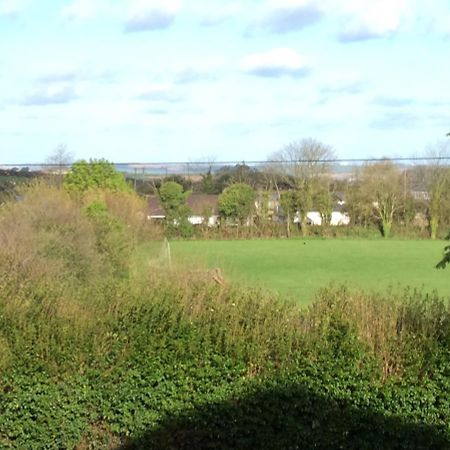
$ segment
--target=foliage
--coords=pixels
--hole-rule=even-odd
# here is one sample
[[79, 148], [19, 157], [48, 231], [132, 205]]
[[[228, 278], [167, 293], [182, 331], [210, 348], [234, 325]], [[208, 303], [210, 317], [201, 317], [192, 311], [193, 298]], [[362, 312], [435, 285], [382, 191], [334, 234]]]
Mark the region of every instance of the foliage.
[[[442, 269], [446, 267], [450, 262], [450, 245], [444, 247], [444, 253], [442, 258], [436, 266], [436, 268], [440, 268]], [[450, 240], [450, 232], [448, 236], [447, 235], [447, 240]]]
[[173, 215], [177, 213], [181, 206], [185, 204], [185, 200], [190, 194], [190, 192], [183, 192], [183, 186], [174, 181], [168, 181], [163, 183], [159, 189], [159, 196], [161, 203], [166, 215]]
[[201, 187], [201, 192], [203, 192], [207, 194], [215, 194], [216, 190], [214, 184], [214, 179], [211, 170], [211, 168], [209, 168], [206, 174], [202, 174]]
[[333, 210], [333, 199], [329, 184], [322, 182], [316, 186], [314, 196], [314, 203], [321, 217], [323, 227], [330, 224], [332, 214]]
[[28, 184], [41, 175], [39, 172], [34, 172], [30, 171], [28, 167], [22, 167], [21, 169], [13, 168], [8, 170], [0, 169], [0, 205], [5, 202], [17, 196], [21, 186]]
[[82, 193], [92, 190], [99, 189], [108, 189], [114, 191], [121, 191], [125, 192], [131, 190], [126, 182], [124, 176], [114, 168], [114, 164], [103, 159], [92, 159], [88, 161], [81, 160], [74, 163], [67, 174], [64, 179], [64, 186], [68, 191]]
[[150, 224], [145, 218], [145, 204], [132, 193], [120, 193], [98, 192], [85, 196], [82, 202], [74, 198], [64, 190], [41, 183], [37, 183], [20, 190], [21, 202], [10, 201], [6, 204], [0, 217], [0, 243], [5, 260], [11, 263], [11, 273], [18, 272], [34, 279], [47, 278], [55, 282], [74, 278], [88, 284], [95, 281], [98, 276], [106, 276], [112, 272], [117, 274], [126, 272], [129, 261], [129, 252], [133, 245], [151, 234]]
[[191, 190], [192, 186], [192, 182], [187, 178], [183, 176], [174, 174], [175, 175], [170, 175], [164, 178], [159, 184], [160, 185], [156, 184], [156, 185], [159, 189], [163, 183], [172, 181], [182, 185], [183, 189], [183, 191], [187, 192]]
[[184, 237], [190, 237], [193, 233], [193, 228], [188, 219], [190, 214], [190, 209], [186, 204], [186, 200], [191, 193], [190, 191], [184, 192], [183, 186], [174, 181], [165, 181], [160, 187], [158, 191], [159, 196], [162, 207], [164, 209], [166, 226], [170, 234], [178, 234]]
[[[336, 440], [345, 448], [396, 448], [419, 437], [426, 445], [447, 446], [450, 439], [449, 364], [449, 310], [442, 301], [407, 297], [386, 300], [344, 290], [323, 291], [315, 304], [306, 312], [265, 295], [260, 291], [218, 287], [194, 278], [176, 281], [161, 276], [150, 280], [153, 287], [128, 283], [102, 283], [102, 289], [75, 294], [63, 291], [63, 303], [51, 294], [55, 288], [47, 286], [45, 304], [34, 299], [26, 309], [2, 291], [0, 331], [14, 356], [8, 367], [2, 369], [0, 400], [2, 419], [0, 423], [0, 443], [9, 448], [73, 448], [80, 442], [115, 447], [120, 444], [143, 448], [164, 448], [170, 441], [173, 448], [209, 448], [214, 442], [217, 448], [273, 448], [275, 441], [292, 445], [307, 442], [323, 446]], [[3, 289], [10, 287], [3, 279]]]
[[287, 237], [290, 237], [291, 229], [291, 224], [297, 211], [297, 205], [295, 192], [291, 190], [283, 191], [280, 195], [280, 205], [284, 214], [285, 218], [286, 228], [286, 233]]
[[242, 225], [249, 219], [255, 207], [256, 194], [253, 188], [247, 184], [243, 183], [236, 183], [224, 189], [226, 190], [219, 196], [219, 212], [223, 217], [237, 221]]
[[89, 204], [85, 209], [86, 216], [89, 218], [93, 226], [96, 239], [96, 248], [104, 263], [111, 266], [114, 272], [118, 275], [126, 275], [129, 260], [131, 256], [131, 251], [132, 243], [123, 222], [114, 217], [108, 210], [106, 203], [96, 200]]

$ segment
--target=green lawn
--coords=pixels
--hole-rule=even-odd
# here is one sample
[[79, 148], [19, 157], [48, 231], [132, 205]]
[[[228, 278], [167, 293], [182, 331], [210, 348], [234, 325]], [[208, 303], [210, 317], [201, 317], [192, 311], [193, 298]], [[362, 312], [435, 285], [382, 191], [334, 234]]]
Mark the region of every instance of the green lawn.
[[443, 296], [450, 297], [450, 269], [438, 270], [434, 268], [441, 256], [445, 242], [441, 241], [371, 240], [350, 240], [297, 239], [291, 240], [193, 241], [171, 241], [172, 262], [181, 262], [190, 268], [209, 267], [220, 267], [227, 278], [246, 283], [257, 284], [292, 296], [302, 303], [310, 302], [316, 290], [332, 282], [343, 283], [371, 290], [383, 290], [390, 286], [397, 287], [409, 286], [423, 288], [427, 293], [436, 290]]

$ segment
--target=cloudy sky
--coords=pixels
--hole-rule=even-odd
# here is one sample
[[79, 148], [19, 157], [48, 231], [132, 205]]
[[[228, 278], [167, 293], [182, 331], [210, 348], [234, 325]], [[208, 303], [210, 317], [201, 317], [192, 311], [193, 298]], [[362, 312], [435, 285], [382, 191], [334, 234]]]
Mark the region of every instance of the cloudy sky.
[[115, 162], [150, 162], [194, 160], [213, 156], [218, 160], [262, 160], [291, 141], [312, 137], [332, 146], [340, 158], [419, 155], [425, 147], [450, 132], [450, 2], [446, 0], [258, 0], [0, 0], [0, 163], [24, 163], [41, 162], [61, 143], [79, 158], [106, 158]]

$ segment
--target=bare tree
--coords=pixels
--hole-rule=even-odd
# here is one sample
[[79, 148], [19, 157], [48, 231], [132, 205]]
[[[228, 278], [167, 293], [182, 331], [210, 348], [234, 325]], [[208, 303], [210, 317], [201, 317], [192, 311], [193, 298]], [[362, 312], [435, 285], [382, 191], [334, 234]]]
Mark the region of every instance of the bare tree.
[[450, 147], [449, 142], [440, 141], [428, 148], [426, 154], [430, 159], [430, 163], [422, 168], [423, 180], [424, 187], [427, 193], [427, 215], [429, 226], [431, 239], [436, 239], [441, 221], [444, 216], [448, 214], [448, 210], [445, 206], [450, 196], [450, 170], [448, 166], [448, 162], [445, 158], [450, 157]]
[[403, 193], [402, 173], [390, 160], [386, 160], [372, 164], [365, 165], [358, 174], [355, 184], [355, 188], [359, 191], [355, 198], [361, 204], [357, 206], [361, 208], [363, 202], [367, 210], [371, 211], [380, 228], [381, 233], [385, 238], [389, 237], [395, 216], [398, 214], [403, 206], [404, 192]]
[[58, 183], [62, 183], [63, 175], [68, 169], [70, 165], [73, 161], [74, 157], [73, 153], [67, 150], [67, 145], [63, 144], [58, 145], [46, 159], [46, 163], [48, 171], [56, 175]]
[[217, 155], [205, 155], [205, 156], [198, 158], [194, 161], [188, 162], [186, 166], [187, 179], [194, 177], [193, 180], [195, 180], [195, 177], [201, 176], [201, 190], [204, 192], [209, 194], [214, 193], [215, 189], [214, 182], [213, 170], [217, 160]]
[[295, 201], [295, 205], [300, 216], [300, 224], [303, 235], [307, 235], [307, 213], [313, 207], [314, 198], [319, 186], [323, 186], [324, 183], [329, 185], [329, 177], [332, 165], [331, 160], [335, 159], [335, 154], [332, 148], [312, 138], [302, 140], [289, 143], [285, 147], [269, 156], [269, 164], [271, 167], [271, 173], [276, 174], [281, 177], [283, 183], [289, 187], [293, 192]]

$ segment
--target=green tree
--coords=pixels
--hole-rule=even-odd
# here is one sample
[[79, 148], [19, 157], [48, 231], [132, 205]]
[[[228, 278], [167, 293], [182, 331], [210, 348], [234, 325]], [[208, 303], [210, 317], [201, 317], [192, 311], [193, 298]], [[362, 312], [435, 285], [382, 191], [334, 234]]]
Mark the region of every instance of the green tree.
[[92, 159], [88, 161], [81, 160], [74, 163], [64, 179], [64, 187], [69, 191], [82, 193], [94, 189], [106, 189], [114, 191], [128, 191], [131, 189], [127, 183], [124, 176], [116, 169], [112, 163], [104, 159]]
[[350, 220], [352, 225], [367, 227], [368, 225], [373, 223], [373, 203], [367, 198], [367, 194], [364, 190], [361, 184], [361, 178], [359, 173], [356, 173], [354, 177], [350, 180], [347, 180], [344, 187], [345, 197], [345, 211], [349, 214]]
[[325, 180], [321, 180], [323, 182], [317, 183], [314, 194], [314, 204], [318, 211], [321, 217], [322, 225], [329, 225], [331, 221], [332, 214], [333, 208], [333, 197], [330, 188], [330, 184]]
[[280, 204], [283, 211], [285, 217], [286, 227], [286, 233], [287, 237], [290, 237], [291, 231], [291, 224], [297, 210], [295, 192], [291, 190], [286, 191], [282, 191], [280, 194]]
[[167, 181], [162, 183], [158, 191], [161, 204], [166, 216], [166, 225], [169, 232], [179, 234], [185, 237], [191, 236], [193, 232], [192, 224], [188, 220], [190, 212], [190, 209], [186, 203], [187, 199], [191, 193], [191, 191], [184, 191], [183, 186], [175, 181]]
[[236, 183], [226, 188], [225, 188], [223, 192], [219, 197], [218, 201], [219, 205], [219, 211], [222, 216], [228, 219], [236, 220], [242, 226], [249, 218], [254, 210], [255, 206], [256, 193], [252, 187], [244, 183]]
[[201, 192], [203, 192], [207, 194], [214, 194], [215, 192], [214, 180], [212, 174], [211, 169], [208, 169], [207, 173], [206, 174], [202, 174], [201, 188]]

